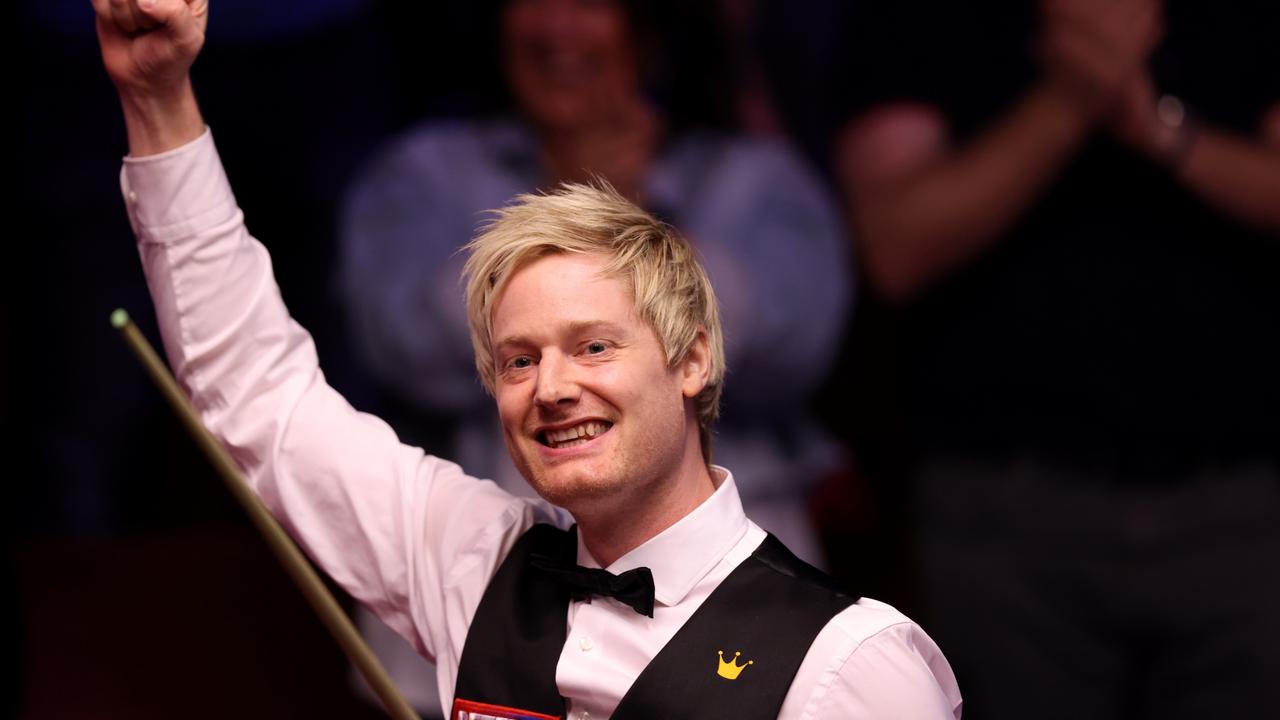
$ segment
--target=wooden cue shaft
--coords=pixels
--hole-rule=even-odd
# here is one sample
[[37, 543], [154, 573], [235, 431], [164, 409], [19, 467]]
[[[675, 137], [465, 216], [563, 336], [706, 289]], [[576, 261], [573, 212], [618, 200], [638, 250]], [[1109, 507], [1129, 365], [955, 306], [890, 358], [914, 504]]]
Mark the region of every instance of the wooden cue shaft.
[[111, 320], [197, 443], [212, 463], [232, 494], [245, 511], [326, 627], [369, 684], [390, 716], [398, 720], [421, 720], [405, 699], [302, 553], [244, 481], [237, 465], [223, 446], [205, 427], [170, 372], [123, 309], [112, 312]]

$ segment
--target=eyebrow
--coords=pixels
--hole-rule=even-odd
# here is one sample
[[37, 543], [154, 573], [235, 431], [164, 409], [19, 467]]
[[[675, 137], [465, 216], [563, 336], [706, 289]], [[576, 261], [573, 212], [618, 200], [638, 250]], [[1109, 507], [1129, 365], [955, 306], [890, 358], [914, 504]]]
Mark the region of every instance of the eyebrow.
[[[568, 323], [567, 330], [570, 335], [580, 335], [592, 332], [600, 332], [604, 334], [621, 336], [627, 333], [621, 326], [611, 322], [600, 320], [581, 320]], [[494, 345], [494, 354], [496, 355], [509, 348], [525, 348], [537, 345], [532, 339], [524, 335], [513, 335], [505, 338]]]

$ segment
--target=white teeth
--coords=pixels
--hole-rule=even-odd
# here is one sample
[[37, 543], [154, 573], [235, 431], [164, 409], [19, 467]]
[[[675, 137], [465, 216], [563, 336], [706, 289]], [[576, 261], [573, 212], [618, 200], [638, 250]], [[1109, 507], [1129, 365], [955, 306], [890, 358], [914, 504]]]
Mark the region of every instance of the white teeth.
[[581, 438], [594, 438], [606, 430], [608, 426], [604, 423], [593, 421], [589, 421], [569, 428], [553, 431], [547, 431], [546, 436], [549, 444], [556, 447], [579, 440]]

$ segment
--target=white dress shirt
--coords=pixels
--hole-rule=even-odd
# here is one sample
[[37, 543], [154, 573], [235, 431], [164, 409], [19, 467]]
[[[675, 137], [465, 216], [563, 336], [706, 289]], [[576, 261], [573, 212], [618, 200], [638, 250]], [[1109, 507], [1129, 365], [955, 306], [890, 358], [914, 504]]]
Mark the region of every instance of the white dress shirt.
[[[443, 706], [448, 709], [467, 630], [485, 588], [516, 539], [536, 521], [569, 527], [572, 517], [542, 500], [513, 497], [490, 482], [469, 477], [459, 466], [400, 443], [391, 428], [377, 418], [357, 411], [325, 383], [310, 336], [290, 318], [277, 289], [266, 250], [248, 234], [208, 131], [199, 139], [165, 154], [125, 160], [122, 185], [171, 366], [207, 425], [228, 447], [257, 493], [314, 560], [340, 584], [425, 655], [436, 659]], [[652, 568], [656, 589], [655, 617], [647, 618], [611, 598], [570, 604], [567, 635], [555, 676], [572, 718], [608, 718], [638, 674], [717, 586], [764, 539], [764, 532], [745, 517], [731, 474], [716, 467], [717, 491], [691, 514], [606, 568], [614, 573], [641, 566]], [[864, 598], [835, 617], [817, 636], [787, 694], [781, 718], [959, 718], [960, 698], [951, 669], [934, 643], [918, 626], [886, 604]], [[577, 558], [582, 565], [599, 567], [580, 543]], [[715, 672], [717, 658], [708, 658], [708, 672]]]

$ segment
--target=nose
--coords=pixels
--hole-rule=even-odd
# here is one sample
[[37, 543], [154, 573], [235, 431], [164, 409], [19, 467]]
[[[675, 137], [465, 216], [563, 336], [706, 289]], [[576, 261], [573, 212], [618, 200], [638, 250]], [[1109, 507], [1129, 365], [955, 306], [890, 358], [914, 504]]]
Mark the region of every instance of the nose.
[[535, 399], [538, 404], [549, 409], [576, 402], [580, 395], [580, 388], [574, 377], [574, 371], [571, 361], [560, 353], [544, 353], [538, 365]]

